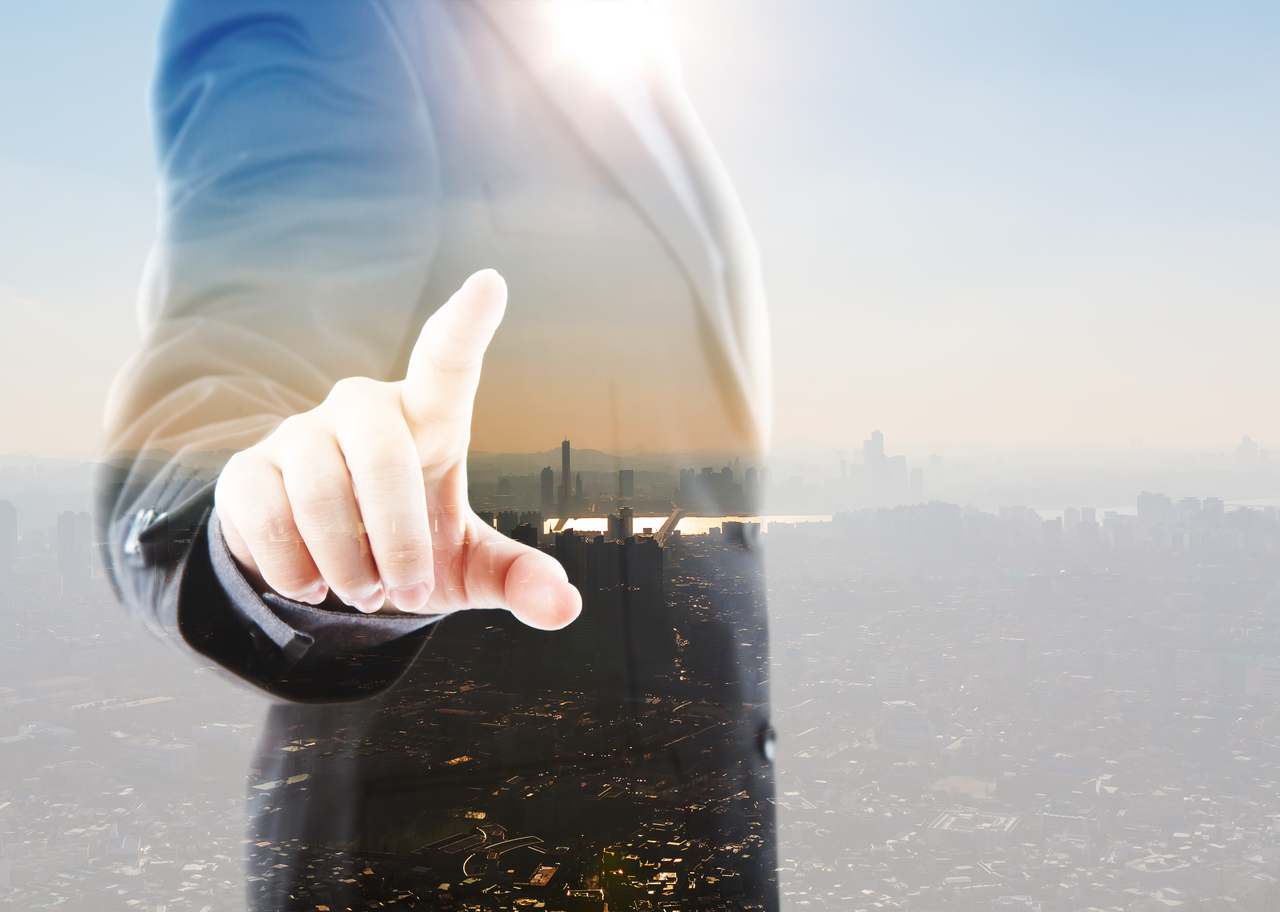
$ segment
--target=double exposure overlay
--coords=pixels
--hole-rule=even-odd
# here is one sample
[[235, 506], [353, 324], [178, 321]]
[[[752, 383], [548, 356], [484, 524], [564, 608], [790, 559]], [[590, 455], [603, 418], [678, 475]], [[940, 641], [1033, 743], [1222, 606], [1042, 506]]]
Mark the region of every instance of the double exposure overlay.
[[[654, 35], [625, 68], [603, 70], [573, 51], [573, 28], [636, 29], [648, 22], [644, 5], [610, 4], [603, 22], [591, 4], [175, 4], [162, 32], [155, 96], [165, 208], [140, 307], [148, 341], [119, 378], [109, 406], [109, 453], [98, 480], [107, 564], [137, 620], [274, 698], [250, 790], [250, 907], [268, 909], [545, 905], [598, 909], [710, 900], [734, 909], [775, 906], [765, 606], [757, 524], [726, 520], [715, 537], [682, 535], [681, 517], [750, 514], [755, 492], [733, 468], [671, 477], [663, 466], [682, 455], [757, 464], [769, 414], [767, 344], [754, 248], [733, 195]], [[270, 434], [284, 418], [317, 407], [343, 377], [422, 383], [407, 363], [424, 322], [474, 271], [496, 268], [510, 289], [507, 315], [486, 354], [471, 427], [465, 503], [435, 493], [424, 461], [434, 548], [480, 525], [554, 557], [582, 598], [582, 617], [562, 631], [534, 630], [476, 594], [455, 613], [359, 613], [332, 594], [317, 607], [278, 595], [238, 566], [213, 496], [231, 482], [226, 458]], [[367, 554], [375, 516], [310, 530], [306, 545], [343, 537]], [[311, 468], [284, 478], [299, 517], [298, 489], [320, 483]], [[367, 481], [343, 440], [357, 497]]]
[[1261, 912], [1280, 905], [1280, 392], [1275, 369], [1280, 137], [1280, 6], [1099, 0], [193, 0], [6, 0], [0, 4], [0, 906], [69, 912]]

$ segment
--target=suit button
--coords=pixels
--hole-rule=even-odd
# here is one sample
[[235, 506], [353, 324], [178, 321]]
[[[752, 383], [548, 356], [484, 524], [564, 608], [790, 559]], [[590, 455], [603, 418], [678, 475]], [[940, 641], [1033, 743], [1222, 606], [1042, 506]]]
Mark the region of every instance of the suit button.
[[770, 764], [774, 763], [775, 749], [775, 733], [771, 727], [765, 726], [757, 734], [756, 738], [758, 750], [765, 761]]

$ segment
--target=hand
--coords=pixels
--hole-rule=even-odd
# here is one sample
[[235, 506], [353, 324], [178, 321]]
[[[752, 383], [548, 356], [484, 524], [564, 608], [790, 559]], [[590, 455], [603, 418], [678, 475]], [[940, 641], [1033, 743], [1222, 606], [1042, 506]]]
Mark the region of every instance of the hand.
[[468, 505], [466, 465], [473, 401], [480, 375], [483, 354], [506, 309], [506, 285], [498, 273], [486, 269], [471, 276], [457, 293], [427, 321], [413, 350], [405, 381], [386, 383], [358, 377], [340, 380], [320, 406], [287, 419], [266, 439], [232, 457], [216, 485], [215, 503], [230, 552], [250, 579], [289, 598], [317, 605], [332, 590], [343, 602], [367, 613], [393, 607], [405, 612], [439, 614], [467, 608], [506, 608], [531, 627], [558, 630], [579, 614], [582, 599], [554, 558], [509, 539], [480, 521]]

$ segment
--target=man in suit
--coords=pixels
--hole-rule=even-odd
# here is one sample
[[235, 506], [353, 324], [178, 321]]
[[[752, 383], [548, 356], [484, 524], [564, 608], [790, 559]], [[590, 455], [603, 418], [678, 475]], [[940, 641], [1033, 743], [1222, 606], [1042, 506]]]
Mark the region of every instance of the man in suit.
[[[678, 537], [607, 543], [560, 532], [554, 549], [519, 544], [479, 519], [468, 502], [467, 452], [536, 452], [561, 433], [604, 449], [759, 454], [769, 421], [767, 328], [754, 246], [729, 183], [688, 103], [652, 12], [642, 2], [275, 2], [173, 3], [162, 27], [154, 99], [162, 193], [161, 231], [138, 304], [145, 344], [119, 375], [109, 400], [100, 517], [121, 598], [155, 633], [279, 699], [264, 736], [255, 823], [253, 908], [433, 907], [469, 890], [494, 903], [579, 890], [619, 904], [658, 894], [715, 898], [742, 908], [774, 908], [763, 584], [751, 540], [677, 547]], [[744, 508], [731, 482], [699, 489], [702, 510]], [[374, 857], [421, 863], [379, 870]], [[574, 510], [564, 476], [561, 515]], [[647, 845], [676, 847], [650, 860]]]

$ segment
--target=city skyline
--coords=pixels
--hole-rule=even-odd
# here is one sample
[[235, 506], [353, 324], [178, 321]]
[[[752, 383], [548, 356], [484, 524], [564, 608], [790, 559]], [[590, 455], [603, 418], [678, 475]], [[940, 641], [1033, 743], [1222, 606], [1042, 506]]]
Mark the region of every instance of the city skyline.
[[[165, 654], [114, 605], [99, 567], [84, 564], [74, 514], [64, 515], [59, 534], [0, 570], [0, 596], [6, 604], [0, 685], [0, 793], [6, 899], [31, 905], [91, 897], [99, 910], [135, 901], [234, 907], [246, 875], [301, 851], [332, 878], [307, 882], [316, 906], [340, 903], [347, 882], [436, 909], [459, 901], [496, 909], [513, 899], [639, 910], [652, 894], [672, 903], [733, 894], [718, 885], [778, 815], [778, 879], [792, 909], [1154, 909], [1185, 904], [1215, 912], [1275, 901], [1280, 849], [1275, 832], [1280, 635], [1275, 619], [1280, 508], [1228, 510], [1214, 499], [1179, 500], [1147, 491], [1132, 516], [1075, 513], [1048, 520], [1025, 508], [986, 513], [943, 502], [848, 511], [827, 522], [774, 523], [753, 533], [738, 523], [670, 539], [562, 531], [542, 541], [584, 593], [586, 626], [631, 625], [637, 617], [671, 619], [641, 631], [642, 650], [601, 662], [587, 626], [539, 636], [536, 661], [521, 653], [475, 677], [470, 664], [498, 646], [512, 620], [474, 611], [389, 705], [374, 767], [395, 786], [374, 812], [403, 822], [376, 842], [301, 847], [286, 835], [251, 842], [248, 872], [240, 864], [243, 813], [319, 800], [365, 738], [363, 722], [309, 740], [261, 726], [262, 701]], [[748, 623], [713, 629], [752, 602], [752, 546], [770, 554], [771, 663], [778, 786], [775, 798], [744, 797], [730, 781], [708, 787], [707, 799], [684, 805], [649, 774], [601, 773], [586, 763], [549, 777], [517, 766], [531, 755], [625, 741], [631, 722], [663, 720], [639, 749], [646, 756], [706, 757], [733, 727], [704, 695], [732, 650], [751, 679], [763, 673], [763, 629]], [[415, 770], [421, 765], [463, 777], [481, 761], [510, 765], [496, 789], [444, 799]], [[742, 814], [723, 842], [711, 837], [722, 814]], [[254, 891], [287, 888], [269, 872], [248, 880]], [[235, 775], [255, 758], [246, 807]], [[638, 677], [659, 690], [631, 700]], [[60, 677], [39, 675], [56, 656]], [[493, 732], [478, 754], [474, 731]]]
[[[1134, 447], [1120, 453], [1120, 458], [1072, 464], [1071, 454], [1059, 454], [1056, 463], [1041, 453], [952, 451], [943, 446], [917, 447], [910, 457], [900, 452], [912, 446], [889, 440], [878, 429], [854, 448], [832, 449], [811, 441], [765, 456], [726, 449], [693, 453], [667, 453], [643, 447], [617, 453], [575, 446], [568, 439], [553, 451], [497, 454], [471, 451], [468, 462], [473, 503], [503, 494], [492, 506], [558, 515], [563, 495], [565, 461], [569, 459], [572, 510], [583, 515], [602, 515], [620, 495], [643, 515], [666, 515], [679, 503], [687, 515], [762, 512], [771, 514], [830, 513], [853, 508], [939, 500], [969, 503], [988, 511], [1027, 506], [1048, 514], [1089, 505], [1131, 513], [1140, 492], [1163, 491], [1175, 499], [1217, 497], [1232, 507], [1280, 504], [1280, 460], [1246, 434], [1238, 444], [1207, 453], [1156, 454]], [[32, 522], [51, 530], [56, 513], [87, 510], [89, 476], [98, 460], [0, 455], [0, 495], [22, 505], [24, 528]], [[692, 504], [683, 475], [731, 472], [730, 488], [746, 499], [729, 505]], [[191, 454], [203, 471], [215, 471], [229, 453]]]

